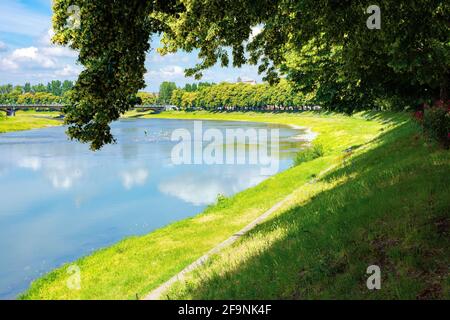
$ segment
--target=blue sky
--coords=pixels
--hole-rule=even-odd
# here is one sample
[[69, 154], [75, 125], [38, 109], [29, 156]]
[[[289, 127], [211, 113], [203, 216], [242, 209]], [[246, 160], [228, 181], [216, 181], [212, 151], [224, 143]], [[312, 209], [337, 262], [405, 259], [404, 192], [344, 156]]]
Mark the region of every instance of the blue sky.
[[[55, 79], [66, 80], [64, 79], [75, 80], [82, 67], [76, 63], [77, 54], [69, 49], [50, 44], [51, 32], [51, 0], [0, 0], [0, 84], [11, 83], [15, 84], [48, 82]], [[188, 53], [182, 52], [162, 57], [152, 49], [147, 55], [146, 67], [147, 71], [145, 78], [148, 91], [157, 91], [162, 81], [175, 81], [179, 86], [194, 82], [194, 78], [185, 78], [184, 73], [185, 68], [194, 66], [197, 61], [196, 53]], [[223, 68], [216, 66], [205, 72], [202, 81], [217, 82], [225, 81], [234, 82], [239, 76], [244, 80], [255, 80], [261, 83], [261, 78], [257, 73], [256, 66], [245, 66], [239, 69], [235, 68]], [[152, 48], [159, 47], [159, 38], [152, 38]]]

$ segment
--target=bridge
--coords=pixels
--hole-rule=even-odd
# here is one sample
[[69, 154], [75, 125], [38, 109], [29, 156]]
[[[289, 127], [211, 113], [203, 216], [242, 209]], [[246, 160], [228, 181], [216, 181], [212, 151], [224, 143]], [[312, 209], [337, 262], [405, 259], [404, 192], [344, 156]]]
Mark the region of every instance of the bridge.
[[[59, 104], [10, 104], [6, 105], [4, 104], [0, 104], [0, 111], [4, 111], [9, 116], [15, 116], [15, 112], [21, 110], [28, 110], [32, 109], [36, 110], [57, 111], [63, 111], [65, 105]], [[159, 113], [165, 110], [168, 110], [172, 108], [172, 106], [154, 105], [135, 105], [132, 109], [143, 111], [153, 111]]]

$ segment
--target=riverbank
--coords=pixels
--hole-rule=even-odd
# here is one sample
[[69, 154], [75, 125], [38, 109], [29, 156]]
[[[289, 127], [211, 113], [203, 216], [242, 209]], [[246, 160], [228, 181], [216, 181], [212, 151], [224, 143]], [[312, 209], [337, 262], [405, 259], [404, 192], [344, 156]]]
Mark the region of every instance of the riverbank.
[[[338, 167], [294, 191], [291, 203], [231, 247], [219, 253], [205, 265], [195, 271], [184, 281], [173, 285], [163, 294], [163, 298], [178, 299], [449, 299], [450, 279], [448, 271], [450, 252], [450, 243], [448, 235], [450, 218], [450, 205], [448, 177], [450, 170], [450, 153], [431, 142], [423, 140], [416, 125], [409, 120], [384, 131], [379, 137], [367, 144], [353, 149], [352, 154]], [[381, 290], [368, 290], [366, 284], [367, 268], [374, 264], [381, 268]]]
[[28, 130], [60, 125], [62, 124], [62, 120], [58, 119], [60, 113], [56, 112], [47, 112], [25, 111], [17, 111], [15, 116], [11, 117], [7, 117], [3, 112], [0, 116], [0, 133], [4, 133], [18, 131]]
[[[66, 265], [35, 281], [22, 299], [140, 299], [215, 246], [229, 237], [286, 197], [291, 194], [290, 201], [278, 209], [274, 216], [229, 248], [220, 253], [190, 277], [189, 284], [179, 283], [169, 293], [169, 298], [244, 298], [375, 297], [411, 297], [424, 291], [437, 294], [437, 286], [444, 292], [437, 273], [419, 272], [423, 270], [442, 270], [449, 245], [434, 228], [439, 221], [448, 222], [448, 187], [444, 180], [449, 168], [449, 153], [424, 142], [417, 134], [417, 128], [402, 114], [362, 114], [352, 117], [312, 113], [290, 114], [172, 112], [144, 117], [164, 118], [251, 121], [258, 121], [307, 127], [319, 135], [314, 143], [321, 144], [326, 152], [323, 156], [287, 170], [263, 182], [257, 186], [221, 201], [197, 216], [173, 224], [141, 237], [130, 238], [74, 262], [81, 270], [81, 290], [69, 290], [66, 285], [68, 277]], [[400, 277], [386, 276], [385, 290], [373, 294], [365, 289], [365, 267], [377, 262], [398, 273]], [[426, 209], [431, 192], [433, 200], [433, 210]], [[425, 250], [433, 250], [433, 259], [428, 258]], [[416, 276], [411, 278], [406, 277], [415, 272]], [[324, 176], [319, 175], [328, 170]]]

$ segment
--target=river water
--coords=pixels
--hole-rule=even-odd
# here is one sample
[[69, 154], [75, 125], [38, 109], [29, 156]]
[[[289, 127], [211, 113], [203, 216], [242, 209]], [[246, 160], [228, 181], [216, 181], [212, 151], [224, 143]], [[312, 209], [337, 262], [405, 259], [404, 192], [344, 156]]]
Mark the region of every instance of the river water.
[[[63, 126], [26, 131], [0, 134], [0, 299], [12, 299], [27, 288], [32, 280], [67, 262], [72, 261], [93, 251], [112, 244], [128, 236], [144, 234], [173, 222], [200, 213], [206, 206], [215, 202], [219, 194], [229, 196], [259, 183], [268, 177], [261, 173], [261, 165], [250, 164], [230, 165], [174, 165], [170, 154], [177, 142], [171, 140], [172, 131], [182, 128], [193, 132], [194, 120], [129, 119], [113, 123], [113, 133], [119, 143], [104, 147], [101, 151], [93, 152], [85, 145], [67, 140]], [[280, 134], [280, 153], [279, 172], [292, 165], [292, 159], [302, 143], [294, 137], [302, 133], [293, 128], [257, 123], [247, 123], [220, 121], [202, 121], [203, 130], [214, 128], [224, 132], [228, 129], [244, 128], [267, 129], [278, 129]]]

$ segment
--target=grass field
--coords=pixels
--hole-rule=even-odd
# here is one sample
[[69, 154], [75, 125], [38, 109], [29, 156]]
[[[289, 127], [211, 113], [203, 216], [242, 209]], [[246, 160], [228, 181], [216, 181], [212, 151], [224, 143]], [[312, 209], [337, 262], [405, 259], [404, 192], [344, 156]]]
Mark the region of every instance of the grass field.
[[5, 112], [0, 112], [0, 133], [27, 130], [47, 127], [52, 126], [61, 125], [63, 121], [57, 119], [60, 114], [57, 112], [47, 112], [25, 111], [17, 111], [16, 116], [10, 117], [6, 117]]
[[[173, 112], [150, 116], [154, 118], [169, 118], [250, 121], [268, 122], [309, 127], [319, 135], [316, 142], [324, 147], [324, 155], [311, 161], [303, 163], [268, 179], [259, 185], [223, 200], [196, 216], [173, 224], [141, 237], [133, 237], [74, 262], [81, 269], [81, 290], [67, 289], [67, 264], [35, 281], [21, 299], [139, 299], [181, 270], [204, 253], [239, 230], [279, 201], [290, 195], [289, 202], [272, 217], [234, 245], [216, 256], [204, 267], [193, 273], [186, 282], [176, 284], [165, 296], [169, 298], [265, 298], [307, 299], [312, 298], [437, 298], [448, 297], [449, 240], [448, 235], [449, 211], [449, 178], [450, 160], [449, 153], [422, 139], [415, 124], [409, 121], [407, 115], [391, 114], [360, 114], [352, 117], [311, 113], [293, 114], [219, 113], [198, 112], [194, 113]], [[369, 292], [365, 285], [366, 267], [376, 263], [381, 267], [383, 278], [381, 291]]]

